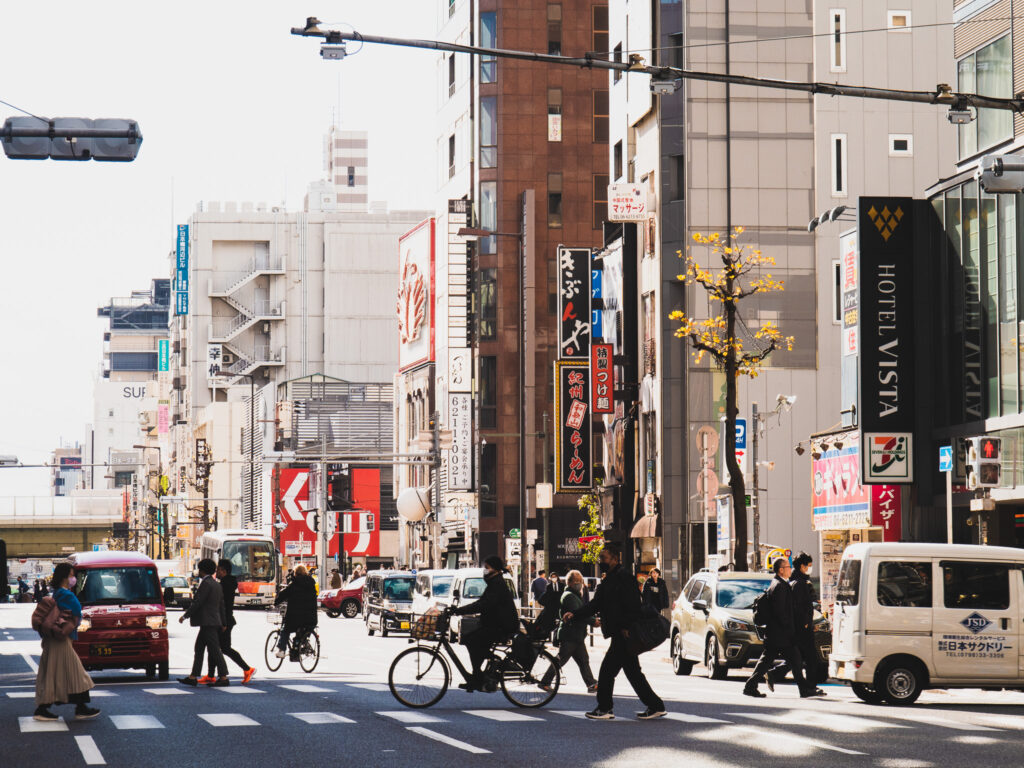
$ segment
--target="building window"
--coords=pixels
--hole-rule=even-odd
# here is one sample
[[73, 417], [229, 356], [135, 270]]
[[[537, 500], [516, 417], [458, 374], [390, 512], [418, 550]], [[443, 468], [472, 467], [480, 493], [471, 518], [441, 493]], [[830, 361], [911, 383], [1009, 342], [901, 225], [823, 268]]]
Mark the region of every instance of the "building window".
[[593, 229], [600, 229], [607, 215], [607, 192], [609, 181], [608, 175], [604, 174], [594, 174], [593, 179]]
[[115, 471], [114, 476], [114, 486], [118, 488], [122, 487], [131, 486], [133, 475], [134, 473], [130, 471]]
[[492, 168], [496, 167], [497, 154], [496, 150], [497, 138], [496, 106], [497, 102], [497, 96], [485, 96], [480, 98], [480, 163], [482, 168]]
[[[480, 182], [480, 200], [479, 215], [481, 228], [491, 231], [496, 231], [497, 204], [496, 181]], [[492, 236], [485, 238], [481, 238], [478, 242], [481, 254], [495, 254], [496, 238]]]
[[846, 134], [832, 134], [830, 143], [831, 151], [831, 191], [833, 197], [847, 197], [847, 157]]
[[[486, 48], [496, 48], [496, 13], [492, 12], [480, 13], [480, 46]], [[496, 82], [496, 69], [497, 65], [496, 58], [492, 55], [481, 55], [480, 60], [480, 83], [491, 83]]]
[[829, 13], [830, 27], [830, 72], [846, 72], [846, 18], [844, 9], [831, 9]]
[[887, 26], [890, 31], [905, 32], [910, 32], [911, 24], [911, 12], [907, 10], [891, 10], [887, 12]]
[[455, 155], [456, 141], [454, 133], [448, 140], [448, 177], [451, 178], [455, 176]]
[[617, 181], [621, 179], [623, 172], [623, 144], [621, 140], [614, 145], [613, 152], [613, 178]]
[[115, 352], [110, 354], [110, 371], [134, 371], [157, 372], [157, 352]]
[[481, 504], [480, 513], [482, 517], [496, 517], [496, 504], [495, 499], [497, 492], [497, 445], [492, 442], [488, 442], [481, 446], [481, 461], [480, 478]]
[[913, 156], [913, 139], [912, 135], [906, 134], [889, 134], [889, 156]]
[[448, 92], [450, 97], [455, 94], [456, 67], [454, 54], [451, 54], [448, 58]]
[[548, 96], [548, 140], [558, 142], [562, 141], [562, 90], [559, 88], [549, 88], [547, 92]]
[[597, 90], [593, 92], [593, 142], [607, 144], [609, 140], [609, 94], [607, 90]]
[[562, 227], [562, 173], [549, 173], [547, 177], [548, 195], [548, 227]]
[[480, 423], [481, 429], [495, 429], [497, 421], [497, 358], [493, 356], [480, 356], [480, 370], [479, 392], [480, 402]]
[[840, 325], [842, 320], [842, 291], [841, 287], [842, 273], [841, 262], [835, 259], [832, 263], [833, 278], [832, 281], [832, 303], [833, 311], [832, 322], [836, 325]]
[[548, 55], [561, 55], [562, 19], [562, 6], [559, 4], [549, 4], [547, 9], [548, 25]]
[[669, 48], [664, 53], [664, 58], [668, 66], [679, 68], [683, 68], [685, 58], [683, 44], [683, 34], [672, 34], [668, 36], [669, 44]]
[[479, 339], [484, 340], [496, 339], [497, 270], [493, 268], [480, 270], [479, 309], [480, 314], [479, 325]]
[[[623, 51], [622, 44], [618, 43], [614, 48], [612, 52], [612, 61], [620, 64], [623, 60], [622, 55]], [[613, 71], [613, 83], [618, 83], [622, 77], [622, 71], [617, 69]]]
[[999, 347], [1000, 365], [999, 370], [1001, 407], [1003, 415], [1018, 414], [1021, 410], [1018, 402], [1020, 359], [1019, 349], [1017, 240], [1018, 218], [1016, 207], [1017, 195], [999, 195], [997, 199], [998, 208], [1000, 289], [999, 294]]
[[685, 199], [685, 155], [674, 155], [670, 157], [669, 181], [670, 189], [670, 199], [675, 200], [681, 200]]
[[[1010, 98], [1013, 94], [1012, 61], [1010, 35], [1006, 35], [958, 61], [958, 91], [993, 97]], [[994, 109], [976, 109], [976, 120], [968, 124], [959, 126], [960, 150], [961, 159], [970, 156], [1012, 137], [1013, 129], [1013, 117], [1011, 111]]]
[[355, 166], [347, 166], [347, 187], [355, 187]]
[[602, 56], [608, 50], [609, 40], [609, 11], [607, 6], [596, 6], [592, 8], [593, 32], [593, 52]]

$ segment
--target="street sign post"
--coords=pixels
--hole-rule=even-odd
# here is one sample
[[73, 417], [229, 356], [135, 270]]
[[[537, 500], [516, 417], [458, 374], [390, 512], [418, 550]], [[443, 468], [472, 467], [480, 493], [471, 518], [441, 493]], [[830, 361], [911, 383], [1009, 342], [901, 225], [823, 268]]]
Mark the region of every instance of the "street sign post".
[[939, 450], [939, 470], [945, 474], [946, 484], [946, 512], [947, 534], [947, 543], [952, 544], [953, 540], [952, 488], [953, 460], [953, 455], [952, 446], [941, 446]]

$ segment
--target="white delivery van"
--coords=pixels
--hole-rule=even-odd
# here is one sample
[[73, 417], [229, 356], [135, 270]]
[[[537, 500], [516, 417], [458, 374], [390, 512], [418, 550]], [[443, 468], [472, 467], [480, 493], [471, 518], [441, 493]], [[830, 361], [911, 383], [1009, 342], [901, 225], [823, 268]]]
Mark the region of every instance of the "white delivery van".
[[421, 615], [434, 607], [443, 608], [448, 606], [450, 602], [452, 585], [457, 571], [453, 569], [438, 569], [436, 570], [421, 570], [417, 572], [416, 581], [414, 589], [412, 610], [414, 615]]
[[856, 696], [869, 703], [911, 704], [927, 688], [995, 688], [1024, 689], [1024, 550], [988, 546], [915, 543], [866, 543], [849, 546], [843, 554], [833, 618], [833, 639], [829, 664], [831, 677], [850, 683]]

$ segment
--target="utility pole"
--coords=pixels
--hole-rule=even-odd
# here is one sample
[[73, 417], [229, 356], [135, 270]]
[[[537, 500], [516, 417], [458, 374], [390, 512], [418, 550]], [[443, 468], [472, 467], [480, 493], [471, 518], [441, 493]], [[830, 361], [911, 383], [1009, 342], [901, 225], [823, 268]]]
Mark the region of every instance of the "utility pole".
[[757, 402], [752, 402], [752, 411], [751, 426], [753, 430], [751, 452], [753, 488], [751, 492], [753, 525], [753, 544], [754, 572], [759, 571], [761, 567], [760, 538], [760, 522], [758, 448], [759, 432], [759, 417], [758, 406]]
[[325, 589], [327, 583], [327, 565], [329, 545], [327, 533], [328, 529], [327, 518], [328, 514], [327, 503], [327, 475], [326, 452], [326, 434], [322, 434], [321, 446], [320, 473], [318, 492], [319, 519], [320, 579], [320, 590]]
[[431, 555], [431, 565], [435, 568], [440, 567], [439, 554], [438, 530], [440, 526], [441, 496], [441, 479], [440, 472], [441, 468], [440, 417], [439, 411], [435, 411], [432, 415], [431, 422], [431, 451], [433, 463], [434, 484], [433, 491], [433, 504], [434, 520], [430, 537]]
[[[550, 510], [546, 507], [538, 510], [542, 516], [542, 534], [544, 545], [544, 569], [550, 572], [550, 558], [552, 546], [550, 540]], [[543, 415], [541, 436], [542, 442], [542, 472], [543, 482], [546, 486], [549, 482], [548, 431], [548, 414], [545, 410]]]

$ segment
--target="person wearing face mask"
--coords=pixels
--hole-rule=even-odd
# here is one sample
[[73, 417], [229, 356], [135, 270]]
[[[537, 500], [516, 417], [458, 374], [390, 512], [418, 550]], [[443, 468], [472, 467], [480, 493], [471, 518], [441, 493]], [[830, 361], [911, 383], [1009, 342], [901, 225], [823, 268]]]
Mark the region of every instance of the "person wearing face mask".
[[[597, 682], [591, 670], [586, 645], [587, 625], [596, 623], [595, 619], [570, 622], [563, 621], [558, 629], [559, 649], [557, 661], [560, 670], [569, 659], [575, 660], [588, 691], [592, 693], [597, 691]], [[562, 616], [576, 612], [585, 605], [583, 596], [586, 591], [583, 576], [578, 570], [571, 570], [566, 577], [567, 586], [560, 598], [560, 607]], [[557, 670], [552, 666], [538, 684], [542, 689], [549, 690]]]
[[464, 690], [471, 691], [491, 688], [494, 682], [483, 679], [482, 668], [494, 644], [506, 641], [519, 630], [519, 621], [513, 596], [504, 579], [505, 567], [500, 557], [493, 555], [486, 557], [483, 565], [485, 588], [479, 599], [453, 610], [456, 615], [480, 614], [480, 624], [478, 629], [466, 635], [462, 642], [467, 648], [472, 664], [472, 673], [469, 681], [460, 685]]
[[638, 653], [630, 644], [629, 630], [641, 617], [641, 596], [634, 578], [621, 564], [620, 550], [614, 544], [605, 544], [600, 554], [600, 567], [607, 575], [600, 583], [592, 600], [574, 612], [564, 613], [563, 622], [579, 622], [599, 613], [603, 635], [611, 640], [599, 672], [596, 709], [584, 715], [589, 719], [607, 720], [614, 719], [613, 706], [613, 692], [615, 679], [620, 671], [624, 671], [635, 692], [647, 709], [637, 714], [638, 719], [648, 720], [666, 716], [666, 711], [663, 702], [653, 690], [641, 670]]
[[[808, 688], [814, 688], [814, 695], [821, 696], [826, 694], [817, 685], [825, 680], [814, 636], [814, 606], [818, 599], [811, 579], [813, 564], [813, 559], [808, 553], [800, 552], [793, 561], [793, 571], [789, 582], [792, 592], [795, 632], [795, 640], [804, 668], [804, 676]], [[782, 680], [790, 670], [789, 663], [782, 663], [766, 675], [766, 683], [774, 690], [774, 683]]]
[[[75, 720], [94, 719], [101, 710], [89, 707], [90, 697], [89, 692], [95, 685], [85, 670], [72, 645], [72, 641], [77, 638], [77, 630], [72, 630], [69, 635], [42, 636], [42, 652], [38, 666], [35, 690], [36, 709], [32, 718], [38, 721], [56, 721], [60, 718], [50, 710], [51, 706], [67, 703], [75, 703]], [[77, 583], [72, 565], [67, 562], [56, 565], [52, 579], [53, 599], [62, 612], [76, 628], [82, 620], [82, 606], [73, 591]]]

